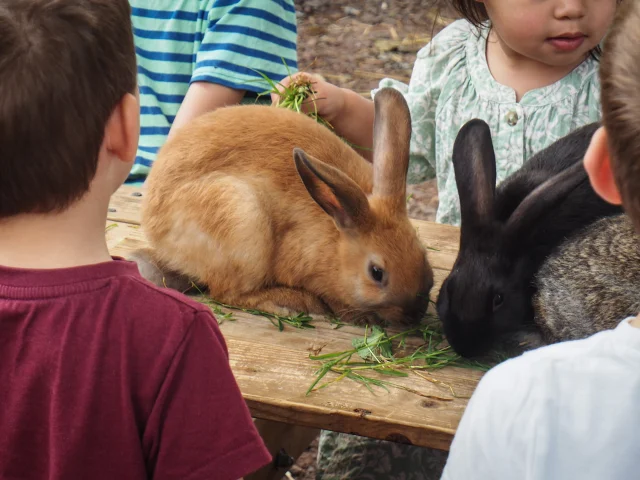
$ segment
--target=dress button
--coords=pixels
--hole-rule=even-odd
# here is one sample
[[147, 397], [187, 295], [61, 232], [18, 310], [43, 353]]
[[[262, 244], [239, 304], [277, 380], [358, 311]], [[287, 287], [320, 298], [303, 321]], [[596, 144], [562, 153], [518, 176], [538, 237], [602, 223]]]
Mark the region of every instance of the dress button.
[[506, 118], [507, 123], [511, 126], [515, 126], [517, 123], [519, 119], [518, 115], [516, 111], [511, 111], [507, 113]]

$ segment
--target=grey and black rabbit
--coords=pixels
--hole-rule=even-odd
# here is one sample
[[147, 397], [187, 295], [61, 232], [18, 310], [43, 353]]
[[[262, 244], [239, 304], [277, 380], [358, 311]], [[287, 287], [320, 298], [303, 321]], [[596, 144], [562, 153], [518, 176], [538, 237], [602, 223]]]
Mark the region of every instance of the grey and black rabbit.
[[[640, 239], [629, 217], [623, 214], [601, 219], [582, 229], [561, 245], [547, 258], [540, 268], [535, 278], [536, 292], [533, 297], [535, 316], [534, 322], [539, 327], [541, 334], [540, 344], [545, 344], [584, 338], [606, 329], [614, 328], [621, 321], [640, 312]], [[535, 343], [524, 348], [536, 347]]]
[[446, 337], [454, 350], [465, 357], [483, 355], [492, 348], [513, 340], [526, 338], [529, 331], [534, 338], [540, 334], [535, 324], [532, 298], [535, 293], [534, 277], [546, 258], [571, 235], [601, 218], [621, 213], [621, 208], [603, 201], [592, 189], [582, 162], [591, 138], [600, 124], [594, 123], [575, 130], [534, 155], [516, 172], [508, 177], [496, 189], [496, 170], [494, 149], [488, 125], [482, 120], [474, 119], [462, 126], [455, 140], [452, 155], [461, 210], [461, 231], [459, 252], [451, 272], [441, 287], [436, 306]]

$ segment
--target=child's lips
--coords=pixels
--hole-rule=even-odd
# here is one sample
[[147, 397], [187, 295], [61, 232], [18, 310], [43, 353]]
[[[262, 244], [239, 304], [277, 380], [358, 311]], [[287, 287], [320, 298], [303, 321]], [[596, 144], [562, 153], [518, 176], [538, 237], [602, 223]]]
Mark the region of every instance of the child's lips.
[[547, 40], [549, 43], [557, 49], [564, 52], [569, 52], [573, 51], [577, 49], [582, 45], [586, 38], [585, 34], [575, 34], [564, 34], [556, 37], [552, 37]]

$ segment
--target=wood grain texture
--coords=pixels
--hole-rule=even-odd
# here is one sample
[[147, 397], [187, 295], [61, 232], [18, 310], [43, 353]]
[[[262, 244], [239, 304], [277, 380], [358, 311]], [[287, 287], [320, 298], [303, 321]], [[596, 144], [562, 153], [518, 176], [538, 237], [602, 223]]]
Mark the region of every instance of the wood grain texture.
[[141, 187], [135, 187], [127, 185], [123, 185], [118, 190], [111, 198], [108, 215], [108, 219], [117, 222], [140, 224], [141, 213], [140, 208], [142, 200], [145, 190]]
[[[415, 391], [419, 394], [396, 388], [376, 389], [373, 394], [364, 386], [346, 379], [307, 395], [306, 391], [313, 381], [319, 362], [309, 359], [310, 354], [337, 352], [351, 349], [351, 339], [363, 336], [363, 328], [351, 326], [335, 329], [326, 319], [319, 317], [314, 320], [315, 329], [299, 330], [288, 326], [280, 333], [267, 318], [234, 312], [234, 321], [224, 321], [220, 326], [228, 345], [231, 366], [245, 399], [254, 417], [308, 427], [325, 429], [443, 449], [448, 449], [467, 402], [482, 374], [474, 370], [448, 367], [440, 370], [421, 373], [446, 385], [431, 382], [417, 375], [406, 377], [379, 377]], [[139, 226], [141, 196], [132, 195], [143, 190], [124, 186], [113, 196], [106, 235], [111, 254], [126, 258], [131, 251], [146, 245], [143, 228]], [[439, 287], [451, 268], [457, 253], [459, 233], [458, 228], [421, 221], [413, 221], [421, 239], [428, 248], [428, 257], [434, 268], [436, 283], [432, 295], [435, 299]], [[419, 344], [419, 339], [409, 339], [407, 349], [408, 353]]]

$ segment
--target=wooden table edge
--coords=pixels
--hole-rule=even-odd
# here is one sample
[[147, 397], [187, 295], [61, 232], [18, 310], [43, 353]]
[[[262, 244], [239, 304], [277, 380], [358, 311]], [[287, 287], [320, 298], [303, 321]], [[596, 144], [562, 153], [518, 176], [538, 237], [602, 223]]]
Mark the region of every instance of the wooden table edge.
[[[303, 405], [293, 402], [284, 402], [279, 399], [277, 403], [267, 401], [263, 398], [248, 394], [242, 394], [253, 417], [293, 425], [328, 430], [417, 446], [447, 451], [455, 434], [456, 429], [431, 426], [426, 428], [422, 425], [418, 425], [405, 421], [390, 421], [384, 416], [359, 412], [348, 412], [336, 409], [335, 418], [337, 424], [330, 429], [326, 428], [326, 421], [328, 408], [314, 405]], [[377, 429], [380, 433], [376, 434], [371, 431]], [[371, 423], [376, 424], [376, 428], [372, 429]]]

